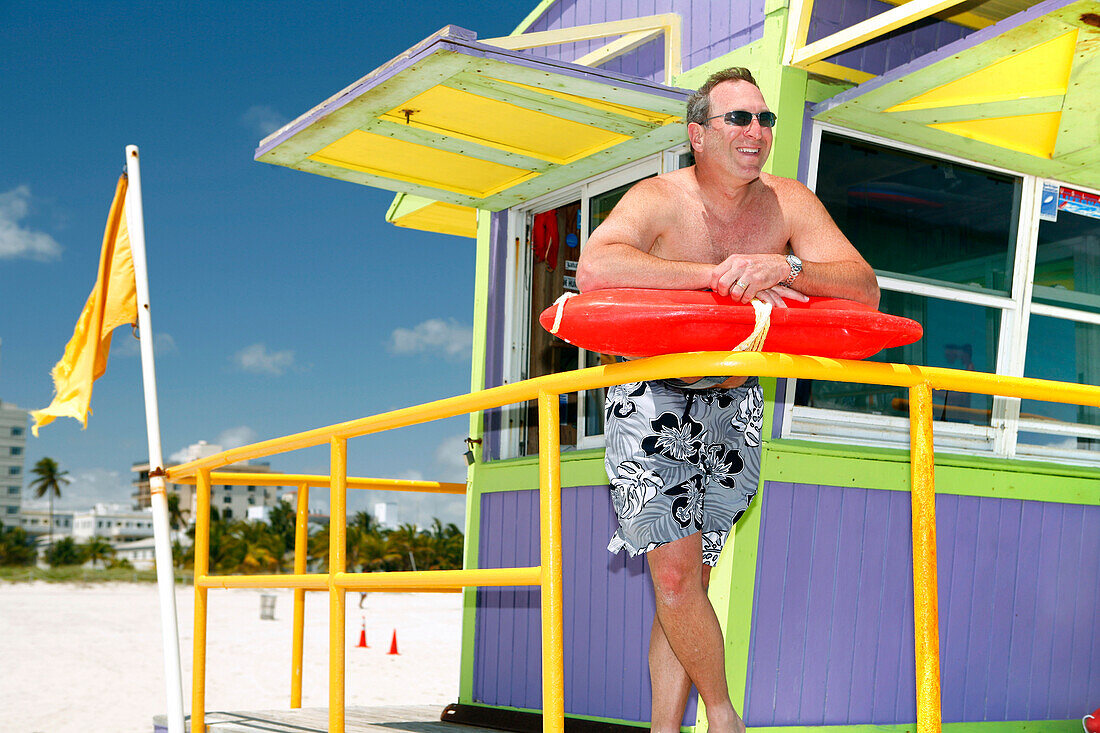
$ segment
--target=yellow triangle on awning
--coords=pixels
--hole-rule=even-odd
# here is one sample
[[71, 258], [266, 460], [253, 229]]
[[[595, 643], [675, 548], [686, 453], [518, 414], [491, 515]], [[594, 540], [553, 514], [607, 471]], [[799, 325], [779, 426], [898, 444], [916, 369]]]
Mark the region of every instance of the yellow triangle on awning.
[[1065, 95], [1077, 41], [1078, 30], [1074, 29], [1026, 50], [1007, 56], [986, 67], [918, 95], [884, 111], [895, 112], [968, 105], [1008, 100]]
[[1044, 158], [1051, 158], [1058, 136], [1061, 111], [1035, 114], [945, 123], [930, 124], [929, 127], [1005, 148]]

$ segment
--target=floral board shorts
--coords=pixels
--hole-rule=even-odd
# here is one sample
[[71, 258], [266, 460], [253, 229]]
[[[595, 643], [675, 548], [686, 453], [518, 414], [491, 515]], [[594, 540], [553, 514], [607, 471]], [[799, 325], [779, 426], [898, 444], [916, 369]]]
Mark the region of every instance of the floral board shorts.
[[730, 389], [684, 389], [666, 381], [637, 382], [609, 387], [605, 407], [606, 466], [613, 504], [620, 523], [607, 548], [612, 554], [624, 548], [633, 556], [701, 531], [704, 563], [714, 567], [730, 530], [748, 507], [757, 490], [760, 469], [763, 399], [758, 380], [752, 376], [741, 386]]

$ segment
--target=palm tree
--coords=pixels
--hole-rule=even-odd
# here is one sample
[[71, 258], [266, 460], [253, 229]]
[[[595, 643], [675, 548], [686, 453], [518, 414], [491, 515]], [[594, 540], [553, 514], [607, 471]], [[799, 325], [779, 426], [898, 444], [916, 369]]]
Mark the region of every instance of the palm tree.
[[43, 457], [35, 465], [31, 472], [37, 477], [31, 482], [30, 486], [35, 492], [35, 497], [40, 498], [45, 495], [49, 498], [49, 509], [48, 542], [52, 546], [52, 535], [53, 517], [52, 506], [54, 497], [61, 498], [61, 486], [71, 482], [67, 471], [60, 471], [57, 462], [48, 457]]
[[186, 521], [180, 506], [180, 495], [174, 492], [167, 495], [167, 505], [169, 518], [170, 528], [175, 532], [186, 526]]
[[107, 541], [102, 538], [97, 536], [92, 536], [84, 545], [82, 549], [84, 557], [91, 561], [94, 569], [97, 561], [105, 561], [113, 557], [116, 551]]

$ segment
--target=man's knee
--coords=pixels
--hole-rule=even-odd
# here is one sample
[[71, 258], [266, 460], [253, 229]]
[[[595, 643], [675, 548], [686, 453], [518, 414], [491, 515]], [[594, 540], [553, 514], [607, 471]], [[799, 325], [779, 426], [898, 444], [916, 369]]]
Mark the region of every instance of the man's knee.
[[691, 551], [691, 537], [657, 548], [649, 553], [649, 565], [651, 577], [658, 603], [668, 606], [678, 605], [688, 599], [694, 599], [704, 593], [709, 577], [709, 568], [701, 564], [701, 553]]

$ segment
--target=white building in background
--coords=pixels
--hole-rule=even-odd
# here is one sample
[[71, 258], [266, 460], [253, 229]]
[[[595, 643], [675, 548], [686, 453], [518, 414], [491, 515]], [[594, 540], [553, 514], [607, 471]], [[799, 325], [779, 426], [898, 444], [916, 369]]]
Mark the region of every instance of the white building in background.
[[[49, 535], [50, 513], [48, 508], [26, 508], [20, 513], [19, 523], [30, 537], [44, 537]], [[67, 536], [72, 536], [73, 530], [74, 512], [54, 509], [53, 514], [53, 529], [52, 534], [55, 540]]]
[[146, 570], [155, 568], [155, 542], [153, 537], [115, 544], [115, 560], [128, 560], [136, 570]]
[[[28, 412], [12, 404], [0, 401], [0, 524], [10, 526], [18, 526], [22, 524], [20, 514], [25, 467], [24, 466]], [[43, 521], [43, 529], [47, 522]]]
[[[278, 499], [280, 486], [241, 485], [216, 485], [211, 486], [211, 507], [217, 510], [223, 519], [239, 520], [249, 518], [250, 509], [257, 507], [274, 507]], [[135, 489], [133, 494], [135, 511], [151, 508], [151, 500], [149, 476], [149, 465], [148, 460], [132, 464], [131, 471], [138, 475], [131, 481]], [[192, 524], [195, 504], [195, 485], [169, 484], [168, 491], [180, 495], [180, 510], [188, 524]], [[184, 460], [169, 462], [168, 466], [177, 465], [209, 456], [222, 451], [222, 446], [200, 441], [184, 449], [180, 457]], [[217, 472], [234, 473], [273, 473], [268, 463], [247, 461], [218, 468]]]
[[91, 510], [72, 512], [72, 536], [79, 542], [84, 542], [94, 536], [101, 537], [111, 543], [127, 542], [152, 537], [154, 533], [151, 510], [135, 511], [120, 505], [96, 504]]
[[377, 522], [382, 528], [391, 529], [397, 529], [400, 524], [398, 516], [398, 506], [396, 502], [379, 502], [374, 505], [374, 517]]

